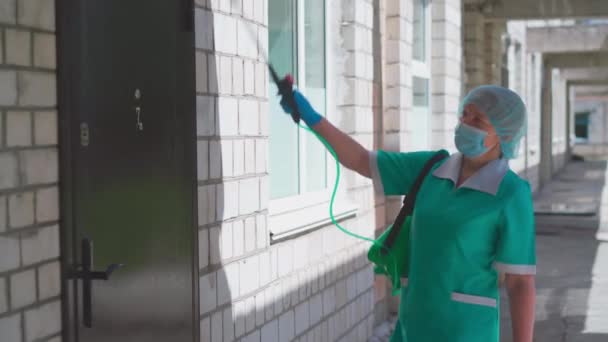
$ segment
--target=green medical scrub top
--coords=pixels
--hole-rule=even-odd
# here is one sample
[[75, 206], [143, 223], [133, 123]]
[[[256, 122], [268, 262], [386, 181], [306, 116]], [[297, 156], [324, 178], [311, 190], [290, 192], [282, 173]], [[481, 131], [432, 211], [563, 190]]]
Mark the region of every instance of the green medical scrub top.
[[[456, 153], [436, 164], [422, 184], [412, 216], [408, 279], [402, 279], [401, 298], [398, 323], [391, 342], [490, 342], [499, 340], [499, 299], [498, 272], [514, 274], [536, 274], [535, 231], [532, 197], [529, 184], [509, 169], [507, 159], [498, 159], [487, 164], [460, 186], [456, 187], [463, 155]], [[386, 195], [406, 195], [423, 166], [437, 151], [404, 153], [378, 150], [371, 152], [369, 158], [374, 188], [379, 193]]]

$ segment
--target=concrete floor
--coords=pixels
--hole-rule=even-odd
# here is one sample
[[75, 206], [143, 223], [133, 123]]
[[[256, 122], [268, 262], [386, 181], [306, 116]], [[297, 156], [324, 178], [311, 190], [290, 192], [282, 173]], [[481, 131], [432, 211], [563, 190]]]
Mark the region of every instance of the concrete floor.
[[[580, 162], [572, 162], [535, 196], [535, 204], [540, 209], [555, 203], [567, 204], [573, 208], [589, 211], [590, 207], [595, 214], [586, 216], [542, 214], [536, 216], [537, 232], [537, 308], [534, 341], [545, 342], [608, 342], [608, 189], [604, 190], [604, 181], [607, 176], [606, 162], [599, 160]], [[503, 290], [502, 309], [502, 342], [512, 341], [508, 301]], [[388, 341], [394, 320], [379, 327], [370, 341]]]

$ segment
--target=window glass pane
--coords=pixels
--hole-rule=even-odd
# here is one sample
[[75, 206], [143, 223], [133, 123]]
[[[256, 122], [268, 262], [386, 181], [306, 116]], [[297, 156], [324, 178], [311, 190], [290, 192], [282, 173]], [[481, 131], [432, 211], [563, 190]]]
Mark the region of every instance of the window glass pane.
[[427, 5], [427, 0], [414, 0], [414, 7], [413, 38], [413, 58], [420, 61], [425, 62], [427, 59], [426, 53], [427, 43], [428, 39], [426, 11]]
[[429, 80], [424, 78], [417, 77], [413, 77], [413, 105], [416, 107], [429, 107]]
[[[299, 188], [298, 139], [298, 129], [289, 116], [282, 111], [277, 94], [277, 88], [270, 79], [269, 110], [270, 131], [269, 136], [270, 170], [271, 174], [270, 181], [270, 198], [274, 199], [298, 194]], [[277, 0], [268, 0], [269, 40], [269, 60], [280, 76], [290, 73], [295, 76], [296, 54], [296, 28], [295, 1]]]
[[[326, 105], [325, 34], [325, 0], [306, 0], [304, 17], [305, 33], [305, 73], [306, 95], [315, 109], [321, 113], [321, 115], [325, 115]], [[303, 191], [311, 191], [320, 190], [326, 188], [326, 149], [320, 141], [314, 136], [306, 132], [306, 158], [305, 162], [306, 172], [306, 187]]]
[[417, 77], [413, 77], [413, 108], [411, 118], [409, 125], [412, 129], [412, 148], [415, 150], [422, 150], [429, 148], [430, 117], [429, 94], [429, 80], [424, 78]]

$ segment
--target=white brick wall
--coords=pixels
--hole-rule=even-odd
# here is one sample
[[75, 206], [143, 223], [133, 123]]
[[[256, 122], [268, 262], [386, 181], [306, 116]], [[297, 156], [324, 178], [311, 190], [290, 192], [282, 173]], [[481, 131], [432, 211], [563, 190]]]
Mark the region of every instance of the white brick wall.
[[218, 125], [219, 129], [218, 133], [224, 136], [233, 136], [238, 134], [238, 102], [236, 99], [229, 97], [219, 97], [218, 100]]
[[0, 278], [0, 314], [4, 313], [9, 309], [8, 305], [7, 286], [7, 282], [5, 278]]
[[21, 319], [21, 315], [16, 315], [8, 316], [0, 319], [0, 330], [2, 333], [3, 340], [10, 341], [21, 341], [22, 339]]
[[20, 247], [19, 240], [17, 235], [13, 234], [8, 236], [0, 236], [0, 248], [3, 252], [2, 254], [2, 258], [0, 258], [0, 272], [11, 271], [19, 266], [20, 251]]
[[211, 340], [211, 320], [208, 316], [200, 320], [200, 341], [203, 342], [210, 342]]
[[5, 24], [15, 24], [16, 20], [16, 0], [12, 0], [8, 1], [3, 1], [0, 5], [0, 23]]
[[258, 102], [253, 100], [247, 99], [241, 99], [239, 102], [239, 132], [241, 135], [250, 136], [259, 134], [259, 107]]
[[14, 228], [19, 228], [30, 225], [34, 224], [34, 194], [31, 192], [27, 192], [23, 193], [19, 193], [9, 196], [9, 227]]
[[200, 300], [200, 313], [203, 315], [212, 312], [216, 308], [217, 304], [217, 285], [216, 281], [217, 277], [215, 272], [213, 272], [202, 276], [199, 280]]
[[289, 341], [293, 339], [295, 332], [294, 310], [290, 310], [282, 314], [279, 318], [279, 341]]
[[14, 29], [7, 29], [5, 32], [6, 63], [9, 64], [21, 66], [26, 66], [31, 65], [31, 35], [28, 30]]
[[17, 104], [17, 74], [15, 71], [7, 70], [0, 70], [0, 105], [7, 106], [11, 106]]
[[35, 269], [29, 269], [29, 270], [14, 274], [10, 277], [11, 299], [11, 305], [12, 309], [19, 309], [34, 303], [36, 299], [36, 274]]
[[57, 136], [58, 127], [57, 124], [57, 111], [41, 111], [34, 113], [34, 141], [35, 145], [56, 145], [58, 141]]
[[222, 260], [224, 260], [232, 258], [234, 254], [234, 247], [233, 240], [234, 242], [233, 226], [233, 222], [226, 222], [222, 224], [220, 235], [220, 252]]
[[261, 340], [265, 342], [279, 342], [279, 327], [278, 320], [275, 319], [261, 328]]
[[234, 316], [232, 312], [231, 308], [228, 308], [224, 310], [223, 315], [223, 327], [224, 329], [223, 334], [224, 340], [225, 342], [232, 341], [234, 340], [235, 334], [235, 327], [233, 322]]
[[33, 33], [33, 62], [34, 66], [42, 68], [52, 69], [56, 69], [56, 45], [55, 36], [51, 34], [43, 33]]
[[209, 264], [209, 233], [208, 229], [198, 231], [198, 243], [199, 247], [198, 256], [199, 268], [206, 268]]
[[52, 262], [47, 264], [43, 265], [38, 268], [38, 287], [39, 299], [42, 300], [48, 299], [57, 296], [59, 296], [61, 287], [60, 278], [60, 266], [59, 262]]
[[18, 86], [20, 90], [19, 104], [25, 106], [42, 106], [51, 107], [55, 106], [57, 102], [56, 87], [56, 78], [53, 73], [41, 72], [20, 72], [18, 75]]
[[225, 53], [230, 54], [236, 54], [237, 50], [237, 20], [231, 16], [218, 13], [215, 13], [213, 16], [214, 20], [215, 46], [216, 51]]
[[17, 20], [19, 24], [29, 27], [53, 31], [55, 27], [55, 19], [54, 0], [18, 0], [18, 16]]
[[238, 51], [241, 56], [248, 58], [254, 59], [258, 58], [257, 41], [256, 43], [258, 26], [254, 23], [242, 20], [238, 20]]
[[244, 222], [241, 220], [234, 222], [233, 230], [234, 238], [234, 256], [240, 256], [244, 254]]
[[22, 261], [23, 265], [29, 265], [48, 260], [54, 259], [59, 257], [59, 231], [58, 226], [45, 227], [35, 231], [30, 231], [22, 233], [21, 245]]
[[53, 148], [46, 149], [26, 150], [19, 153], [20, 165], [20, 169], [23, 174], [25, 184], [28, 185], [44, 184], [49, 183], [56, 183], [58, 180], [58, 161], [57, 150]]
[[25, 329], [26, 341], [32, 341], [51, 335], [55, 334], [61, 331], [61, 306], [59, 301], [54, 301], [49, 303], [25, 312]]
[[223, 338], [223, 315], [222, 311], [217, 311], [212, 315], [211, 322], [211, 341], [214, 342], [222, 342]]

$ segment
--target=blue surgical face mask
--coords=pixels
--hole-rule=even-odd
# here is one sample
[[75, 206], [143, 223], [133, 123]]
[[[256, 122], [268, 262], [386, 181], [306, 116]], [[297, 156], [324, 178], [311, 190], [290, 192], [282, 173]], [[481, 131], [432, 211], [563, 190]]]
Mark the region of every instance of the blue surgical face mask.
[[480, 156], [487, 152], [490, 148], [485, 147], [484, 144], [485, 139], [488, 133], [482, 130], [461, 122], [457, 127], [455, 133], [455, 144], [458, 150], [465, 156], [473, 158]]

